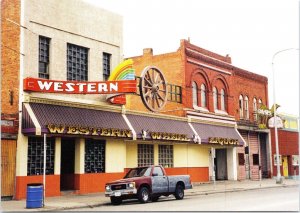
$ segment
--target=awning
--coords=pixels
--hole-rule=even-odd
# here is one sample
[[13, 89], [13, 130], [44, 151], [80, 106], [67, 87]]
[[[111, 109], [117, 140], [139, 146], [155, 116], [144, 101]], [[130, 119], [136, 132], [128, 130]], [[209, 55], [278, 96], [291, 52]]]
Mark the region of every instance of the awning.
[[137, 135], [137, 139], [152, 140], [160, 140], [165, 141], [163, 140], [172, 141], [191, 142], [194, 135], [193, 131], [185, 119], [173, 119], [153, 117], [141, 115], [125, 114], [131, 124]]
[[122, 137], [132, 137], [131, 131], [121, 113], [115, 112], [92, 109], [80, 108], [56, 105], [35, 103], [23, 103], [22, 124], [22, 134], [31, 134], [40, 135], [44, 133], [49, 134], [60, 134], [83, 135], [99, 136]]
[[240, 146], [244, 145], [244, 140], [237, 130], [234, 126], [224, 126], [208, 124], [198, 123], [193, 122], [191, 123], [195, 130], [197, 132], [201, 139], [201, 143], [203, 144], [208, 143], [206, 144], [225, 145], [231, 145]]

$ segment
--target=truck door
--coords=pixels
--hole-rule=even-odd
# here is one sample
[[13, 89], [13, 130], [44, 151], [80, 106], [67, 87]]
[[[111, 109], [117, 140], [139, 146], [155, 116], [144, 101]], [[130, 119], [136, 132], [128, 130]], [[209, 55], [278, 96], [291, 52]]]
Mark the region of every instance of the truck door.
[[163, 193], [168, 192], [169, 188], [168, 186], [169, 184], [168, 177], [164, 175], [163, 171], [162, 171], [161, 167], [154, 167], [154, 171], [153, 169], [151, 180], [152, 178], [152, 192], [155, 193]]

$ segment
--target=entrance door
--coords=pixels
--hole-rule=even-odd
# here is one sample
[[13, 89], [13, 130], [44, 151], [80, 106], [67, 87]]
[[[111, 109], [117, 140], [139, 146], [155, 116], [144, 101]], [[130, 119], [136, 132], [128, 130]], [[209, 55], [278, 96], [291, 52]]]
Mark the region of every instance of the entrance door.
[[1, 198], [8, 197], [12, 198], [14, 194], [15, 184], [15, 179], [16, 159], [16, 141], [14, 140], [1, 140]]
[[282, 163], [283, 169], [283, 175], [284, 177], [288, 177], [288, 160], [287, 156], [283, 156], [282, 161], [284, 162]]
[[227, 180], [227, 154], [226, 149], [216, 149], [216, 156], [215, 160], [216, 170], [216, 180]]
[[63, 190], [74, 190], [74, 177], [75, 157], [75, 139], [71, 138], [62, 138], [61, 143], [61, 166], [60, 185], [60, 189]]

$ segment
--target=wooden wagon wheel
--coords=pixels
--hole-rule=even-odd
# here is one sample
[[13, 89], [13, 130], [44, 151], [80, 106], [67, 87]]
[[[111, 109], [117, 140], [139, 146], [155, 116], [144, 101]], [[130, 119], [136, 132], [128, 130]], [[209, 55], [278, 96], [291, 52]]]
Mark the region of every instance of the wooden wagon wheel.
[[157, 67], [153, 66], [147, 66], [142, 72], [140, 80], [140, 92], [142, 100], [146, 107], [150, 110], [154, 112], [160, 111], [165, 105], [167, 101], [167, 83], [165, 78], [163, 74]]

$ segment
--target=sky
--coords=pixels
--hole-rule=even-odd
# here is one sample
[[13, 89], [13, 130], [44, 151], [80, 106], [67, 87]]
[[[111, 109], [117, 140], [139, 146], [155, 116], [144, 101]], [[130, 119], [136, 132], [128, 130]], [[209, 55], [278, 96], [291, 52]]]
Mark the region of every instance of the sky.
[[[124, 58], [142, 55], [144, 48], [152, 48], [155, 55], [175, 51], [179, 48], [181, 39], [189, 39], [192, 44], [224, 56], [230, 54], [233, 65], [251, 72], [268, 77], [269, 81], [269, 107], [273, 105], [273, 69], [275, 74], [275, 92], [276, 102], [281, 106], [277, 111], [299, 116], [299, 10], [300, 6], [299, 0], [83, 0], [99, 7], [116, 13], [123, 16], [123, 50]], [[277, 52], [285, 49], [290, 49], [279, 53]]]

